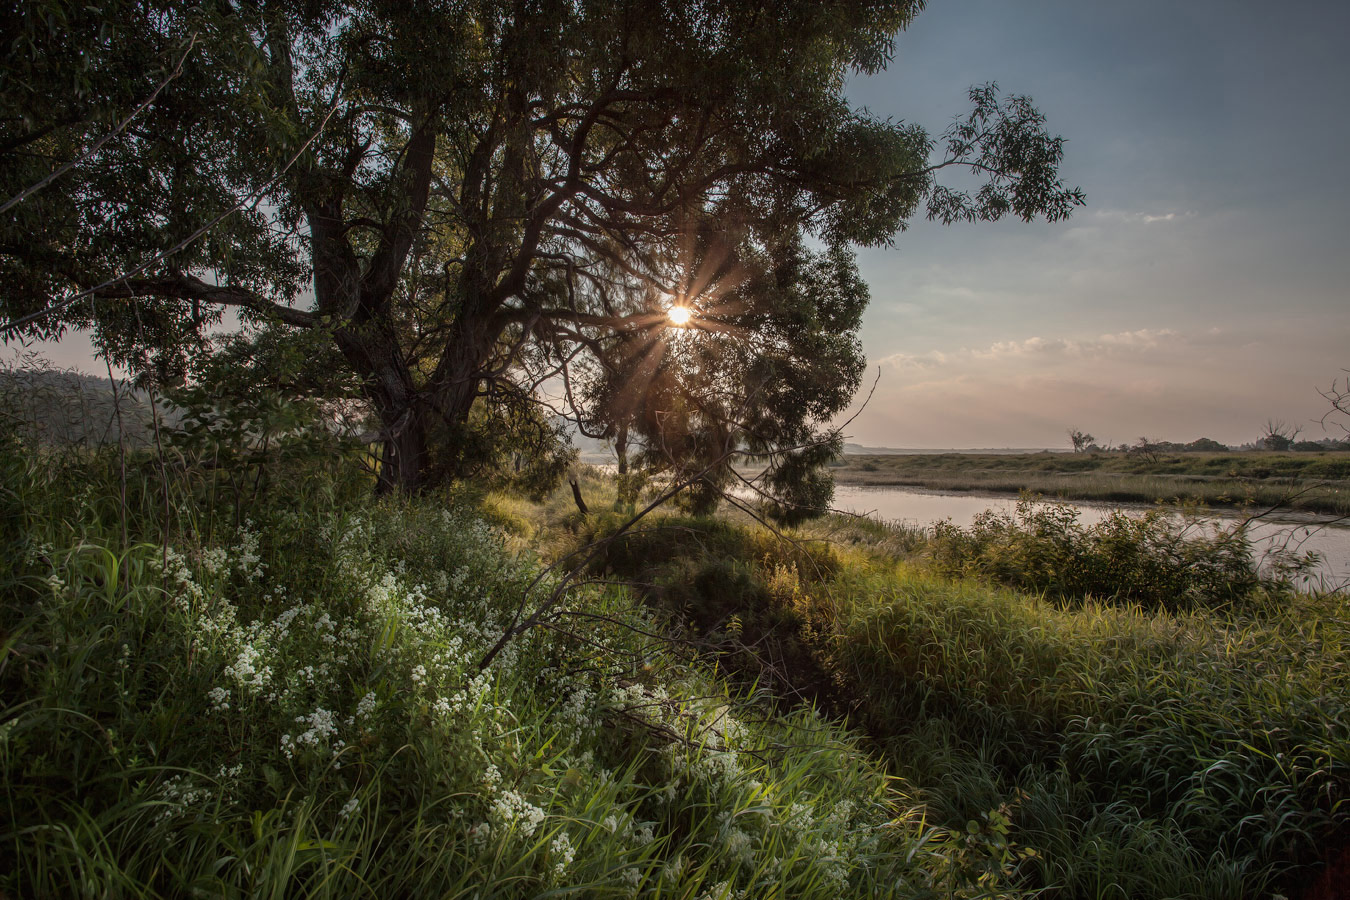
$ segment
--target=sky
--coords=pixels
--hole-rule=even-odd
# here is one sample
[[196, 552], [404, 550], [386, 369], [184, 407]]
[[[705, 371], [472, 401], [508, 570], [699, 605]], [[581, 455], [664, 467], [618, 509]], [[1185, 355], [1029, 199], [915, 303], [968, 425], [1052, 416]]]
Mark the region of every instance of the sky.
[[[1350, 184], [1341, 170], [1350, 148], [1350, 118], [1342, 114], [1350, 89], [1350, 58], [1341, 45], [1350, 28], [1350, 4], [1331, 0], [1292, 0], [1279, 4], [1232, 0], [1135, 0], [1126, 4], [1076, 0], [934, 0], [897, 41], [895, 60], [883, 73], [850, 81], [849, 99], [880, 116], [918, 123], [935, 135], [968, 108], [967, 88], [988, 81], [1035, 99], [1053, 132], [1065, 136], [1064, 181], [1084, 188], [1089, 202], [1065, 223], [938, 225], [919, 220], [890, 247], [862, 250], [858, 263], [873, 292], [861, 335], [877, 386], [869, 403], [845, 429], [849, 439], [866, 445], [915, 448], [1068, 447], [1066, 429], [1081, 429], [1112, 445], [1144, 437], [1185, 442], [1204, 436], [1235, 445], [1259, 437], [1267, 420], [1284, 420], [1314, 439], [1326, 435], [1317, 421], [1328, 407], [1318, 393], [1350, 366]], [[97, 371], [85, 339], [77, 334], [43, 352], [54, 362]]]
[[1327, 436], [1317, 422], [1328, 406], [1318, 393], [1350, 367], [1350, 190], [1340, 166], [1348, 159], [1350, 62], [1342, 41], [1350, 31], [1350, 4], [1304, 0], [1275, 4], [1231, 0], [1107, 3], [1072, 0], [941, 0], [932, 3], [897, 40], [895, 60], [883, 73], [850, 82], [849, 98], [880, 116], [920, 124], [936, 135], [967, 108], [970, 85], [995, 80], [1005, 92], [1030, 95], [1047, 117], [1049, 130], [1066, 138], [1063, 179], [1086, 190], [1088, 203], [1065, 223], [938, 225], [919, 220], [890, 247], [860, 251], [858, 262], [873, 294], [861, 336], [878, 387], [845, 433], [865, 446], [916, 447], [1068, 447], [1067, 428], [1087, 430], [1104, 443], [1209, 438], [1235, 444], [1256, 439], [1270, 418], [1303, 427], [1306, 438]]

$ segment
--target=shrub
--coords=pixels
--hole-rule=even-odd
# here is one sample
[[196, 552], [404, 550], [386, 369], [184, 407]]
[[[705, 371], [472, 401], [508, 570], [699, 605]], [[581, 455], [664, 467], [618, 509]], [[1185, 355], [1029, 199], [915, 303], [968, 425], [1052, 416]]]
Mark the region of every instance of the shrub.
[[1155, 508], [1138, 517], [1117, 510], [1090, 527], [1078, 523], [1079, 511], [1067, 504], [1045, 503], [1023, 496], [1013, 514], [987, 509], [965, 530], [947, 521], [935, 524], [928, 554], [937, 570], [947, 575], [974, 575], [1017, 588], [1045, 592], [1057, 598], [1081, 599], [1089, 596], [1142, 604], [1147, 607], [1174, 609], [1196, 605], [1212, 606], [1244, 601], [1264, 589], [1278, 593], [1287, 587], [1278, 577], [1264, 578], [1243, 526], [1200, 525], [1195, 519]]

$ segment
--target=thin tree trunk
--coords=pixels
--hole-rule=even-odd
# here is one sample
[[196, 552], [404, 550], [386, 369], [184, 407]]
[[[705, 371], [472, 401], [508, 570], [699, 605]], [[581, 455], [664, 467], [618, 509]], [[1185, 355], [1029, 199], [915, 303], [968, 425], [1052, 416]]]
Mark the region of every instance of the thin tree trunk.
[[587, 515], [589, 511], [582, 494], [579, 484], [579, 476], [574, 473], [569, 473], [568, 478], [576, 506], [583, 515]]

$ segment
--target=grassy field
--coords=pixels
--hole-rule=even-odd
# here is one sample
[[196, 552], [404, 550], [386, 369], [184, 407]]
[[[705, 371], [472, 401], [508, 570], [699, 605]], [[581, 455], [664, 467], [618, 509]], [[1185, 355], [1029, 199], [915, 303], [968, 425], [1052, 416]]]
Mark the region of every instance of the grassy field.
[[[906, 795], [936, 824], [1004, 838], [1016, 887], [1050, 898], [1238, 898], [1303, 894], [1318, 877], [1319, 858], [1345, 843], [1350, 786], [1350, 625], [1343, 598], [1301, 595], [1261, 581], [1237, 547], [1220, 543], [1177, 550], [1164, 517], [1133, 529], [1085, 529], [1063, 519], [1013, 521], [1003, 531], [938, 536], [851, 518], [828, 517], [782, 539], [740, 515], [710, 520], [666, 515], [608, 547], [595, 572], [636, 585], [652, 607], [687, 623], [692, 637], [728, 674], [797, 703], [808, 702], [864, 728]], [[547, 510], [513, 501], [499, 515], [580, 543], [605, 536], [621, 521], [611, 513], [580, 517], [556, 501]], [[1110, 572], [1115, 592], [1087, 594], [1063, 570], [1078, 567]], [[1162, 548], [1170, 546], [1175, 569], [1160, 579]], [[602, 480], [587, 485], [600, 509], [607, 496]], [[1230, 578], [1206, 584], [1205, 570], [1226, 571]]]
[[267, 461], [268, 475], [164, 463], [148, 454], [47, 453], [0, 431], [0, 897], [631, 898], [706, 900], [921, 896], [963, 898], [1020, 896], [1001, 823], [970, 832], [938, 826], [895, 787], [882, 759], [842, 722], [730, 681], [674, 633], [668, 617], [618, 585], [578, 584], [539, 626], [517, 632], [494, 657], [491, 648], [560, 584], [542, 571], [538, 547], [561, 547], [566, 535], [524, 534], [509, 498], [482, 505], [471, 490], [378, 502], [355, 465], [326, 469], [306, 460]]
[[838, 484], [917, 487], [936, 490], [1016, 493], [1024, 490], [1062, 499], [1125, 502], [1199, 502], [1214, 506], [1275, 506], [1336, 515], [1350, 515], [1350, 453], [1205, 453], [1164, 455], [1154, 461], [1118, 453], [1074, 454], [1045, 452], [1030, 454], [848, 455], [833, 471]]

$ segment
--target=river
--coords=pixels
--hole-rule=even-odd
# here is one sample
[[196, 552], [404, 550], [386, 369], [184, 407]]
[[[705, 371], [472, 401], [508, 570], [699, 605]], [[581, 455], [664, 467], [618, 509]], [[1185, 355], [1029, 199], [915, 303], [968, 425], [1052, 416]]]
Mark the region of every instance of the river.
[[[1007, 495], [985, 495], [969, 493], [947, 493], [898, 487], [873, 487], [837, 485], [833, 506], [840, 510], [924, 526], [945, 518], [962, 527], [969, 526], [976, 515], [990, 508], [1012, 512], [1018, 499]], [[1282, 545], [1318, 554], [1319, 562], [1311, 581], [1306, 587], [1328, 588], [1350, 584], [1350, 525], [1344, 522], [1334, 524], [1326, 517], [1290, 513], [1266, 515], [1249, 526], [1249, 534], [1260, 555]], [[1141, 515], [1151, 507], [1146, 505], [1061, 501], [1079, 510], [1079, 521], [1086, 525], [1094, 524], [1118, 509]], [[1210, 509], [1206, 520], [1229, 527], [1245, 517], [1235, 512]]]

